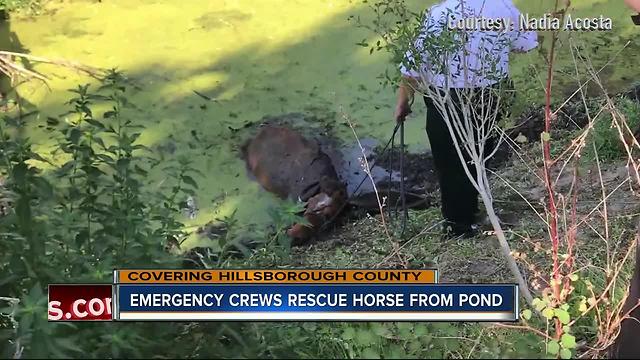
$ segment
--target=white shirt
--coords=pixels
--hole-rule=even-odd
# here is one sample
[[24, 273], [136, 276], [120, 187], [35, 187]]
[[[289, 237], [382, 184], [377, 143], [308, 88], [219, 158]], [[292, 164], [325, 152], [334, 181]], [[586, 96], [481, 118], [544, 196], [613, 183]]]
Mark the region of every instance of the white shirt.
[[[508, 76], [509, 52], [513, 50], [528, 51], [538, 46], [537, 33], [533, 31], [520, 31], [520, 13], [511, 0], [445, 0], [431, 7], [426, 13], [424, 25], [415, 43], [415, 49], [407, 51], [405, 60], [400, 69], [403, 75], [421, 79], [432, 85], [442, 88], [465, 88], [489, 86]], [[462, 22], [473, 18], [482, 20], [499, 18], [502, 23], [510, 25], [503, 30], [480, 25], [474, 28], [465, 27], [463, 31], [449, 32], [445, 33], [460, 39], [461, 34], [466, 34], [467, 39], [462, 50], [463, 41], [458, 40], [459, 46], [453, 51], [445, 51], [436, 45], [444, 30], [448, 30], [450, 25], [457, 26]], [[422, 66], [416, 66], [413, 51], [420, 53], [419, 60]]]

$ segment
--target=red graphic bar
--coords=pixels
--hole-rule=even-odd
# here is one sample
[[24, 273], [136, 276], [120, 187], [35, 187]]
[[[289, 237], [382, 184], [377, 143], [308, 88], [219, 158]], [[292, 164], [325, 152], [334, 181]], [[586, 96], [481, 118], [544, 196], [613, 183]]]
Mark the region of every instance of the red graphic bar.
[[50, 284], [48, 288], [48, 321], [111, 321], [113, 312], [112, 297], [112, 285], [108, 284]]

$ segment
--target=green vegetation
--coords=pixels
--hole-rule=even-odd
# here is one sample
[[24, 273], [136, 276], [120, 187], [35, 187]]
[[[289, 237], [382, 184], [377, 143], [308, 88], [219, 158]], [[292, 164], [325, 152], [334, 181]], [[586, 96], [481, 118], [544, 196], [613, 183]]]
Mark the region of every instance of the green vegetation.
[[[626, 124], [633, 132], [640, 128], [640, 105], [637, 101], [626, 98], [619, 98], [614, 100], [621, 113], [625, 117], [624, 121], [621, 119], [616, 122], [613, 121], [613, 117], [605, 112], [600, 118], [596, 119], [591, 135], [594, 146], [600, 159], [609, 161], [625, 157], [626, 151], [623, 143], [620, 138], [620, 133], [615, 124]], [[593, 147], [586, 152], [587, 159], [592, 160], [596, 159]], [[599, 108], [595, 108], [590, 111], [598, 111]], [[605, 104], [600, 103], [600, 108]], [[622, 134], [627, 134], [624, 130]]]
[[[259, 347], [245, 346], [240, 325], [220, 325], [207, 329], [206, 347], [202, 350], [198, 345], [202, 336], [199, 326], [174, 324], [156, 325], [124, 324], [76, 325], [48, 323], [46, 319], [46, 283], [109, 282], [113, 268], [134, 267], [179, 267], [178, 258], [166, 251], [171, 241], [183, 237], [185, 225], [175, 220], [184, 207], [184, 199], [198, 188], [191, 175], [198, 172], [184, 158], [178, 167], [166, 166], [148, 157], [149, 149], [137, 143], [142, 128], [129, 120], [126, 115], [130, 108], [122, 75], [111, 71], [98, 92], [91, 92], [89, 86], [78, 86], [68, 103], [70, 110], [63, 118], [46, 118], [46, 130], [57, 143], [54, 153], [66, 159], [61, 165], [54, 165], [44, 156], [33, 151], [30, 141], [24, 134], [25, 118], [5, 116], [0, 126], [1, 197], [11, 210], [0, 219], [0, 288], [2, 307], [2, 357], [23, 353], [27, 357], [67, 357], [71, 356], [118, 357], [149, 357], [163, 354], [169, 357], [181, 357], [187, 354], [216, 357], [258, 356]], [[167, 177], [161, 188], [153, 189], [143, 186], [148, 170], [161, 165]], [[218, 258], [225, 259], [236, 243], [225, 236], [220, 238]], [[278, 225], [285, 228], [298, 218], [279, 215]], [[98, 114], [95, 103], [108, 104], [107, 111]], [[39, 170], [35, 164], [48, 163], [52, 166], [45, 171]], [[176, 339], [185, 336], [184, 346], [176, 346]], [[226, 339], [234, 339], [235, 344], [225, 344]], [[277, 242], [271, 246], [271, 251], [280, 246]]]
[[[199, 2], [185, 9], [179, 2], [157, 2], [152, 12], [147, 5], [124, 0], [98, 3], [87, 1], [45, 5], [54, 15], [4, 22], [3, 48], [71, 59], [92, 65], [123, 68], [130, 79], [113, 70], [105, 79], [76, 87], [87, 80], [75, 74], [51, 77], [51, 93], [43, 87], [20, 87], [25, 114], [7, 113], [0, 122], [0, 356], [45, 357], [288, 357], [330, 358], [467, 357], [480, 358], [576, 355], [576, 341], [591, 344], [601, 335], [593, 315], [579, 319], [559, 342], [545, 342], [533, 332], [469, 324], [441, 323], [249, 323], [59, 324], [46, 322], [46, 284], [60, 282], [109, 282], [113, 267], [181, 267], [181, 255], [197, 245], [210, 247], [200, 264], [206, 268], [239, 267], [397, 267], [401, 260], [413, 267], [438, 266], [445, 280], [464, 282], [512, 281], [497, 250], [486, 237], [466, 241], [442, 242], [434, 230], [421, 232], [440, 221], [439, 209], [411, 212], [408, 239], [397, 256], [375, 217], [354, 221], [337, 230], [325, 241], [300, 249], [292, 248], [282, 230], [297, 219], [297, 205], [279, 203], [245, 177], [235, 148], [244, 138], [241, 129], [265, 116], [298, 111], [321, 114], [321, 123], [308, 125], [314, 132], [332, 128], [342, 141], [353, 141], [350, 131], [334, 114], [340, 105], [358, 121], [360, 136], [387, 137], [391, 127], [392, 88], [381, 89], [379, 75], [390, 66], [386, 57], [353, 44], [377, 42], [345, 22], [348, 15], [371, 20], [368, 7], [358, 2], [297, 4], [286, 1], [244, 2], [239, 8], [220, 2]], [[630, 241], [631, 218], [611, 219], [608, 248], [588, 230], [579, 238], [581, 250], [578, 261], [585, 269], [570, 280], [576, 289], [567, 303], [553, 309], [544, 295], [534, 305], [545, 314], [539, 319], [527, 308], [522, 315], [535, 329], [543, 329], [553, 317], [564, 323], [577, 318], [593, 295], [604, 288], [607, 280], [597, 269], [606, 265], [609, 248], [623, 249]], [[585, 1], [576, 5], [577, 14], [595, 14], [612, 7], [616, 32], [585, 35], [581, 40], [597, 67], [605, 64], [627, 39], [633, 41], [618, 57], [617, 66], [602, 72], [607, 84], [620, 91], [638, 73], [633, 54], [640, 46], [625, 22], [626, 14], [615, 1]], [[549, 259], [544, 250], [530, 251], [530, 241], [546, 239], [546, 230], [527, 206], [513, 209], [520, 221], [511, 229], [509, 241], [531, 259], [535, 268]], [[542, 54], [529, 54], [514, 60], [519, 108], [541, 102], [540, 74], [545, 65]], [[609, 116], [602, 115], [596, 122], [590, 138], [602, 161], [614, 168], [625, 155]], [[416, 104], [416, 119], [407, 124], [408, 143], [415, 149], [424, 150], [423, 113]], [[515, 164], [503, 175], [538, 197], [529, 168]], [[571, 52], [561, 49], [558, 93], [571, 91]], [[640, 109], [636, 101], [617, 99], [633, 131], [640, 123]], [[0, 1], [0, 11], [39, 10], [41, 1]], [[610, 300], [615, 304], [624, 291], [630, 269], [625, 268]], [[184, 215], [188, 197], [197, 198], [200, 208], [195, 220]], [[518, 1], [524, 11], [541, 14], [546, 3]], [[538, 159], [539, 144], [523, 145], [525, 158]], [[509, 204], [511, 189], [497, 186], [497, 201]], [[207, 236], [193, 230], [207, 224], [223, 232]], [[584, 160], [594, 159], [591, 145], [585, 149]], [[412, 1], [414, 9], [427, 6], [421, 1]], [[593, 100], [593, 110], [598, 111], [603, 103]], [[47, 64], [34, 67], [48, 73]], [[159, 23], [158, 32], [148, 29]], [[69, 100], [68, 87], [75, 87]], [[210, 98], [194, 95], [194, 90]]]
[[[151, 191], [142, 185], [149, 168], [163, 165], [146, 156], [148, 149], [136, 142], [142, 128], [128, 120], [126, 115], [133, 106], [126, 98], [127, 89], [122, 75], [112, 71], [96, 93], [88, 85], [72, 90], [73, 96], [68, 103], [70, 110], [63, 118], [47, 118], [43, 125], [57, 144], [54, 152], [67, 159], [60, 165], [51, 164], [45, 156], [34, 152], [28, 138], [24, 137], [24, 118], [5, 116], [0, 127], [0, 156], [3, 183], [2, 196], [13, 210], [0, 219], [3, 231], [0, 235], [0, 292], [2, 296], [2, 356], [49, 357], [153, 357], [161, 354], [167, 357], [363, 357], [421, 357], [461, 356], [474, 351], [487, 357], [523, 354], [527, 348], [534, 355], [540, 346], [532, 336], [523, 336], [514, 347], [501, 346], [508, 333], [469, 325], [404, 323], [392, 324], [321, 323], [289, 324], [171, 324], [61, 324], [46, 322], [46, 284], [70, 282], [109, 282], [112, 268], [133, 267], [176, 267], [178, 258], [167, 253], [168, 239], [182, 239], [184, 224], [175, 220], [184, 207], [183, 199], [193, 193], [197, 186], [190, 175], [196, 172], [185, 159], [180, 167], [163, 167], [168, 177], [162, 188]], [[267, 242], [250, 252], [231, 235], [240, 232], [233, 219], [222, 219], [227, 226], [225, 236], [219, 237], [218, 252], [205, 267], [231, 267], [286, 266], [292, 262], [289, 246], [281, 231], [299, 218], [292, 215], [299, 209], [285, 208], [272, 214], [274, 226]], [[96, 112], [97, 104], [109, 104], [105, 112]], [[43, 171], [34, 166], [40, 163], [48, 163], [51, 167]], [[228, 256], [244, 248], [245, 257]], [[417, 229], [418, 223], [412, 222], [412, 229]]]

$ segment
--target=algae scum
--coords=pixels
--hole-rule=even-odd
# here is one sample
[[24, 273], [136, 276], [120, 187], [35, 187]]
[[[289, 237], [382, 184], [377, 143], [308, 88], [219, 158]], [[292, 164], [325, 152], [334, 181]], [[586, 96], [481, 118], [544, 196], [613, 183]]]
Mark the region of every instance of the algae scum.
[[[139, 141], [155, 150], [155, 155], [167, 163], [188, 159], [205, 174], [197, 179], [199, 190], [195, 200], [198, 215], [185, 221], [195, 227], [235, 212], [239, 223], [263, 226], [270, 221], [266, 210], [279, 202], [249, 178], [237, 149], [266, 115], [304, 113], [309, 121], [298, 124], [309, 135], [332, 135], [347, 149], [355, 144], [351, 131], [344, 123], [341, 112], [346, 113], [356, 123], [359, 136], [386, 141], [394, 128], [391, 119], [395, 97], [391, 88], [382, 88], [378, 76], [388, 68], [388, 57], [382, 52], [369, 55], [369, 49], [354, 45], [371, 35], [348, 21], [350, 14], [370, 20], [371, 13], [363, 2], [346, 0], [324, 1], [243, 0], [227, 1], [60, 1], [48, 1], [39, 16], [19, 16], [2, 25], [2, 48], [50, 58], [62, 58], [101, 68], [118, 68], [132, 81], [127, 94], [135, 107], [125, 114], [147, 128]], [[637, 64], [638, 47], [627, 9], [618, 1], [585, 1], [576, 2], [573, 13], [577, 16], [604, 14], [613, 18], [614, 33], [594, 33], [581, 35], [598, 69], [620, 50], [629, 38], [632, 42], [601, 75], [615, 90], [628, 86], [638, 73]], [[47, 65], [37, 65], [35, 69], [50, 76], [50, 91], [39, 83], [23, 86], [18, 90], [26, 100], [38, 108], [40, 116], [31, 119], [31, 137], [39, 151], [47, 152], [53, 142], [36, 126], [50, 116], [58, 116], [67, 110], [64, 103], [69, 97], [67, 90], [84, 83], [96, 83], [90, 77]], [[541, 55], [534, 53], [518, 57], [512, 73], [519, 87], [520, 107], [541, 100], [541, 87], [532, 80], [531, 65], [544, 66]], [[417, 101], [412, 120], [406, 125], [407, 143], [412, 151], [421, 152], [428, 146], [424, 130], [423, 106]], [[541, 14], [551, 3], [516, 1], [524, 13]], [[572, 65], [569, 50], [564, 48], [558, 71], [571, 73]], [[159, 186], [164, 178], [162, 171], [156, 168], [149, 177], [149, 187]], [[563, 91], [570, 91], [573, 85], [566, 75], [560, 83]], [[185, 249], [199, 244], [195, 237], [184, 244]], [[433, 2], [412, 1], [417, 9]]]

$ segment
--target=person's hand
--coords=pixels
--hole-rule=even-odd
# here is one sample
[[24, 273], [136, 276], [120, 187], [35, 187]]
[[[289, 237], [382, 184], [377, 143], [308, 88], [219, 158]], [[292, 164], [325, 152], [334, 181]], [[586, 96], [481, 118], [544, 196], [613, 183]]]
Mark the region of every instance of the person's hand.
[[411, 107], [408, 101], [399, 101], [396, 106], [395, 112], [394, 113], [394, 117], [397, 123], [398, 122], [403, 122], [408, 115], [412, 112]]
[[411, 114], [411, 105], [414, 99], [414, 88], [417, 88], [416, 80], [408, 77], [404, 77], [398, 89], [396, 105], [394, 116], [397, 123], [403, 122], [407, 115]]

